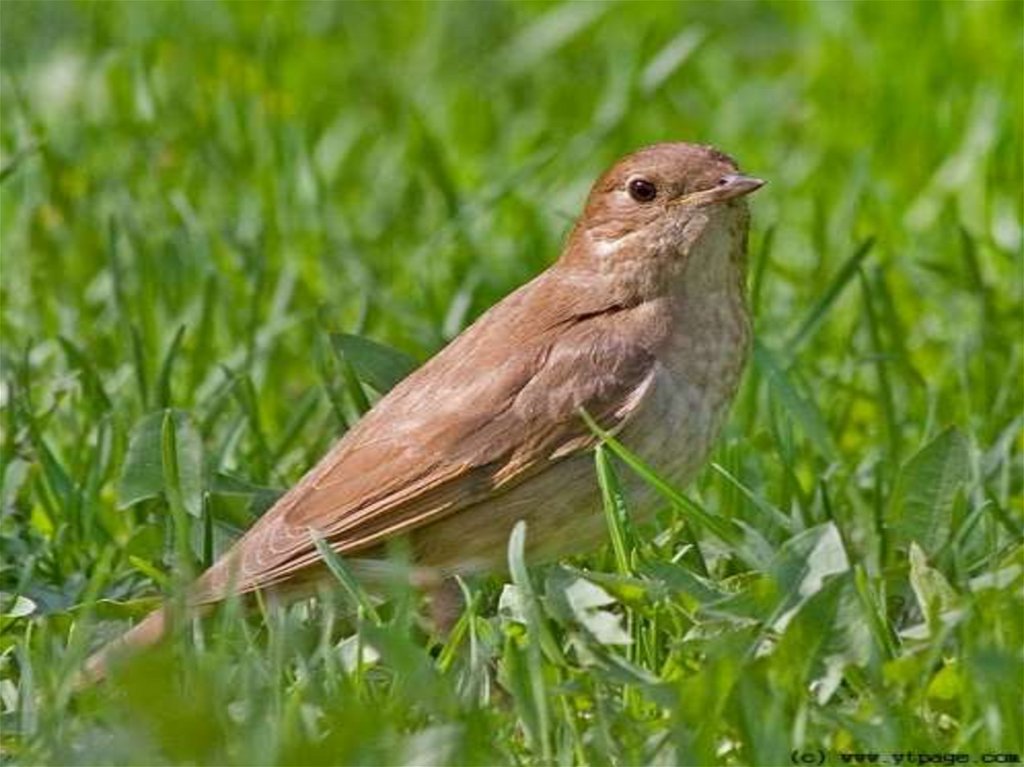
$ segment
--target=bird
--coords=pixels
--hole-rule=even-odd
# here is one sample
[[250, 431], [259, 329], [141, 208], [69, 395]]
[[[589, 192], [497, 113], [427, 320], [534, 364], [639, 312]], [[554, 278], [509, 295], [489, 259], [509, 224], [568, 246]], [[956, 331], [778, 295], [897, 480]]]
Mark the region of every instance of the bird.
[[[585, 420], [592, 418], [668, 480], [683, 485], [694, 477], [707, 459], [739, 385], [751, 343], [751, 320], [745, 288], [749, 212], [746, 197], [766, 182], [741, 173], [733, 158], [710, 146], [677, 141], [648, 145], [622, 157], [596, 180], [556, 262], [489, 309], [444, 348], [387, 393], [289, 490], [186, 590], [187, 607], [197, 614], [234, 595], [268, 594], [285, 600], [310, 593], [329, 573], [315, 543], [317, 537], [358, 568], [384, 559], [389, 541], [404, 539], [415, 567], [441, 577], [501, 569], [510, 533], [520, 520], [528, 525], [527, 553], [531, 561], [547, 561], [596, 547], [607, 535], [592, 455], [600, 438]], [[169, 630], [171, 608], [165, 604], [90, 657], [83, 668], [89, 680], [105, 677], [112, 659], [160, 640]], [[656, 499], [641, 488], [629, 511], [642, 518], [656, 508]]]

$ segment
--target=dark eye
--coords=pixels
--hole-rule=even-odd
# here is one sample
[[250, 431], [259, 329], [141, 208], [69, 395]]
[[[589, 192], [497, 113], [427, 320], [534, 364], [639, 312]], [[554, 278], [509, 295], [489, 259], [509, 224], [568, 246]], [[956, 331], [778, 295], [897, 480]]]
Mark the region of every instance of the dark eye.
[[652, 201], [657, 195], [657, 187], [651, 182], [642, 178], [636, 178], [628, 182], [628, 191], [630, 195], [635, 201], [644, 203]]

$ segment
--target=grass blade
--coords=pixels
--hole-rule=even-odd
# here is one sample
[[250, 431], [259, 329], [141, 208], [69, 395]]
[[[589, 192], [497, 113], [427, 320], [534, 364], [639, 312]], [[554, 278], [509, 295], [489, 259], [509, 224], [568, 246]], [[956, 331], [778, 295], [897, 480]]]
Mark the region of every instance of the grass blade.
[[525, 564], [525, 546], [526, 524], [520, 520], [515, 526], [510, 537], [508, 551], [508, 563], [513, 582], [519, 591], [526, 614], [528, 629], [526, 653], [532, 700], [536, 708], [537, 732], [536, 737], [539, 741], [539, 748], [544, 763], [550, 763], [552, 751], [551, 734], [551, 721], [547, 689], [544, 678], [542, 644], [554, 649], [553, 653], [560, 658], [561, 654], [548, 632], [533, 585]]
[[624, 575], [632, 575], [629, 554], [632, 548], [632, 537], [628, 515], [621, 487], [604, 445], [599, 445], [595, 450], [595, 462], [599, 484], [602, 495], [604, 512], [618, 571]]
[[611, 451], [660, 494], [673, 503], [688, 520], [694, 522], [697, 526], [733, 547], [739, 557], [757, 569], [765, 569], [770, 559], [770, 547], [752, 530], [739, 528], [730, 520], [714, 516], [674, 488], [619, 442], [608, 432], [604, 430], [585, 412], [580, 412], [592, 431], [599, 436]]
[[317, 531], [310, 529], [310, 536], [318, 552], [329, 570], [342, 586], [352, 602], [375, 626], [382, 626], [383, 622], [372, 601], [342, 558]]
[[811, 309], [787, 345], [787, 352], [791, 359], [797, 351], [816, 331], [846, 286], [856, 275], [861, 264], [871, 251], [874, 244], [874, 238], [867, 238], [858, 245], [854, 252], [842, 265], [820, 298]]

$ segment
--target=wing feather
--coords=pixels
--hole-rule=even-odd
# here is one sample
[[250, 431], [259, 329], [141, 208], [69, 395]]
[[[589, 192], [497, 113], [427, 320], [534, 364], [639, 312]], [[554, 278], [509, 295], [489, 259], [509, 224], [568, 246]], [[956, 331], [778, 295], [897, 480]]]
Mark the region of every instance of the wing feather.
[[[314, 530], [341, 554], [358, 554], [400, 535], [492, 498], [595, 443], [578, 412], [582, 407], [609, 428], [617, 428], [632, 412], [654, 368], [656, 337], [649, 337], [655, 306], [597, 305], [584, 300], [552, 306], [548, 273], [514, 293], [388, 394], [196, 584], [192, 599], [198, 603], [220, 600], [230, 589], [243, 593], [276, 585], [320, 561], [310, 534]], [[531, 315], [530, 330], [514, 318]]]

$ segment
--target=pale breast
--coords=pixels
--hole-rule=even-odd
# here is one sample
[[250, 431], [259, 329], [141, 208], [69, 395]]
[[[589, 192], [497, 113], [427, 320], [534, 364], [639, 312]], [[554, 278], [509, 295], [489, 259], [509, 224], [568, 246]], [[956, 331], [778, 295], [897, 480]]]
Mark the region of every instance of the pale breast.
[[749, 351], [751, 333], [749, 316], [741, 290], [728, 289], [707, 294], [676, 308], [672, 331], [662, 349], [652, 384], [637, 413], [623, 433], [623, 441], [668, 480], [678, 485], [688, 483], [705, 463], [723, 424], [739, 384]]

